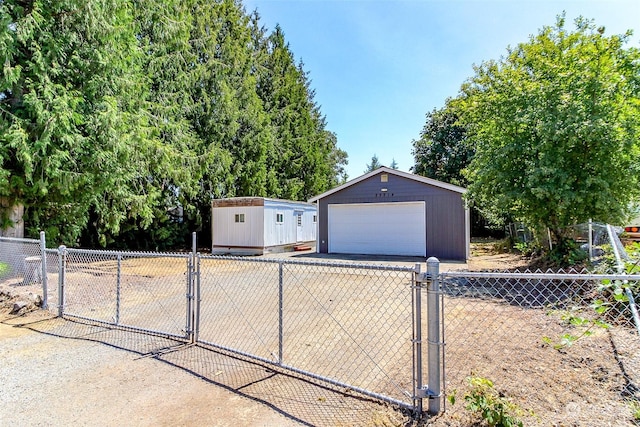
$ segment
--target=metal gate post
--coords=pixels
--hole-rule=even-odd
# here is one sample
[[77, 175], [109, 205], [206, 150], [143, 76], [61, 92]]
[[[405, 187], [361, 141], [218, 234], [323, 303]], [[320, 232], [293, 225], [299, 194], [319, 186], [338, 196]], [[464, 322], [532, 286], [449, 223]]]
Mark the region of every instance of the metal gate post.
[[58, 283], [58, 317], [63, 317], [64, 312], [65, 296], [65, 289], [64, 291], [65, 283], [66, 261], [67, 250], [65, 246], [61, 245], [58, 249], [58, 270], [59, 274]]
[[186, 337], [191, 343], [193, 339], [193, 325], [192, 321], [193, 307], [193, 254], [189, 253], [187, 260], [186, 300], [186, 324], [185, 329]]
[[283, 314], [284, 306], [283, 308], [284, 302], [283, 273], [283, 262], [280, 260], [278, 264], [279, 268], [279, 305], [278, 338], [279, 347], [278, 348], [278, 364], [283, 364], [283, 341], [284, 339], [283, 332], [284, 312]]
[[440, 413], [441, 399], [441, 352], [440, 329], [441, 325], [440, 312], [440, 294], [439, 271], [439, 260], [434, 257], [430, 257], [427, 261], [427, 273], [430, 279], [430, 283], [427, 292], [428, 326], [428, 391], [429, 405], [428, 412], [433, 415]]
[[196, 253], [196, 267], [195, 276], [196, 280], [195, 287], [196, 299], [195, 310], [194, 319], [195, 317], [194, 326], [194, 335], [193, 342], [197, 342], [199, 338], [200, 320], [201, 308], [201, 258], [200, 253]]
[[41, 273], [43, 293], [42, 306], [43, 310], [48, 308], [48, 287], [47, 268], [46, 247], [46, 243], [45, 232], [41, 230], [40, 235], [41, 264], [42, 269]]
[[115, 324], [118, 326], [120, 318], [121, 294], [121, 268], [122, 254], [118, 252], [117, 257], [117, 265], [116, 288], [116, 305]]
[[413, 371], [414, 393], [414, 412], [416, 417], [420, 417], [423, 411], [423, 402], [424, 392], [422, 380], [423, 376], [422, 367], [422, 306], [421, 301], [422, 283], [424, 276], [420, 274], [421, 267], [420, 264], [416, 264], [414, 273], [412, 279], [412, 299], [413, 321]]

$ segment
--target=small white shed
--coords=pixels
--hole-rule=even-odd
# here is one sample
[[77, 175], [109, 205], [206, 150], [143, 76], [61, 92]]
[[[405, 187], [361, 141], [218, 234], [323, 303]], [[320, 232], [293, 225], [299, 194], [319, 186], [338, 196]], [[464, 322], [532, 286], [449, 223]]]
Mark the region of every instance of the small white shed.
[[316, 206], [310, 203], [255, 197], [239, 197], [212, 200], [212, 254], [258, 255], [266, 253], [290, 251], [307, 246], [311, 247], [315, 245], [317, 218]]

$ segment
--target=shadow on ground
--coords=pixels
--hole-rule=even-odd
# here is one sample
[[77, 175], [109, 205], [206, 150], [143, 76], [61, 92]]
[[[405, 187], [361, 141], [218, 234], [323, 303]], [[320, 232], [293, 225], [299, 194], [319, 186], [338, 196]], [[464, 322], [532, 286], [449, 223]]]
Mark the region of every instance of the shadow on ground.
[[27, 316], [6, 319], [2, 323], [59, 338], [89, 341], [133, 353], [136, 359], [152, 358], [187, 372], [217, 387], [221, 387], [243, 397], [265, 405], [296, 423], [309, 426], [413, 426], [417, 425], [408, 412], [355, 393], [283, 371], [274, 366], [244, 359], [235, 355], [198, 345], [192, 345], [176, 340], [82, 321], [40, 316], [34, 319]]

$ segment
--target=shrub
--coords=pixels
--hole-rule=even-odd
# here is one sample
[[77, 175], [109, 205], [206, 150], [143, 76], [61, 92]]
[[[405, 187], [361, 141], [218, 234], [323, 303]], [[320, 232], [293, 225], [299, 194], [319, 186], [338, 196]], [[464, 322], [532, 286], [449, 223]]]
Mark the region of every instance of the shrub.
[[[475, 376], [470, 376], [467, 380], [471, 388], [464, 396], [466, 404], [464, 408], [475, 413], [479, 413], [483, 420], [491, 427], [523, 427], [523, 422], [517, 418], [523, 411], [519, 406], [512, 402], [507, 398], [495, 391], [493, 382], [486, 378]], [[447, 397], [451, 404], [455, 404], [455, 393]]]

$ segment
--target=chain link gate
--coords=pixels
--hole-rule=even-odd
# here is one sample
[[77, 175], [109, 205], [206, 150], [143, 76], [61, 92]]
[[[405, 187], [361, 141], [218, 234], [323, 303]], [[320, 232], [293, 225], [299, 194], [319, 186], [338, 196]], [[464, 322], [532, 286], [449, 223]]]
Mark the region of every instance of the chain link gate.
[[[419, 267], [398, 267], [363, 264], [341, 264], [279, 259], [203, 256], [198, 253], [169, 254], [71, 249], [61, 246], [58, 250], [58, 315], [165, 337], [237, 355], [315, 380], [407, 409], [418, 415], [422, 414], [422, 399], [429, 398], [429, 412], [439, 412], [439, 387], [423, 387], [422, 358], [422, 292], [438, 283], [419, 271]], [[429, 327], [428, 349], [430, 362], [440, 351], [439, 339]], [[427, 290], [429, 313], [438, 313], [437, 292]], [[429, 384], [440, 383], [432, 377], [439, 369], [429, 369]]]
[[194, 342], [194, 302], [197, 277], [193, 254], [170, 254], [73, 249], [62, 246], [58, 250], [58, 316], [78, 319], [176, 339], [187, 342]]
[[415, 366], [421, 359], [421, 328], [414, 325], [420, 320], [422, 311], [420, 293], [425, 289], [418, 281], [419, 267], [402, 267], [314, 262], [268, 258], [205, 256], [198, 254], [195, 261], [197, 282], [196, 343], [241, 356], [408, 409], [418, 414], [422, 412], [422, 399], [427, 396], [422, 388], [422, 369]]

